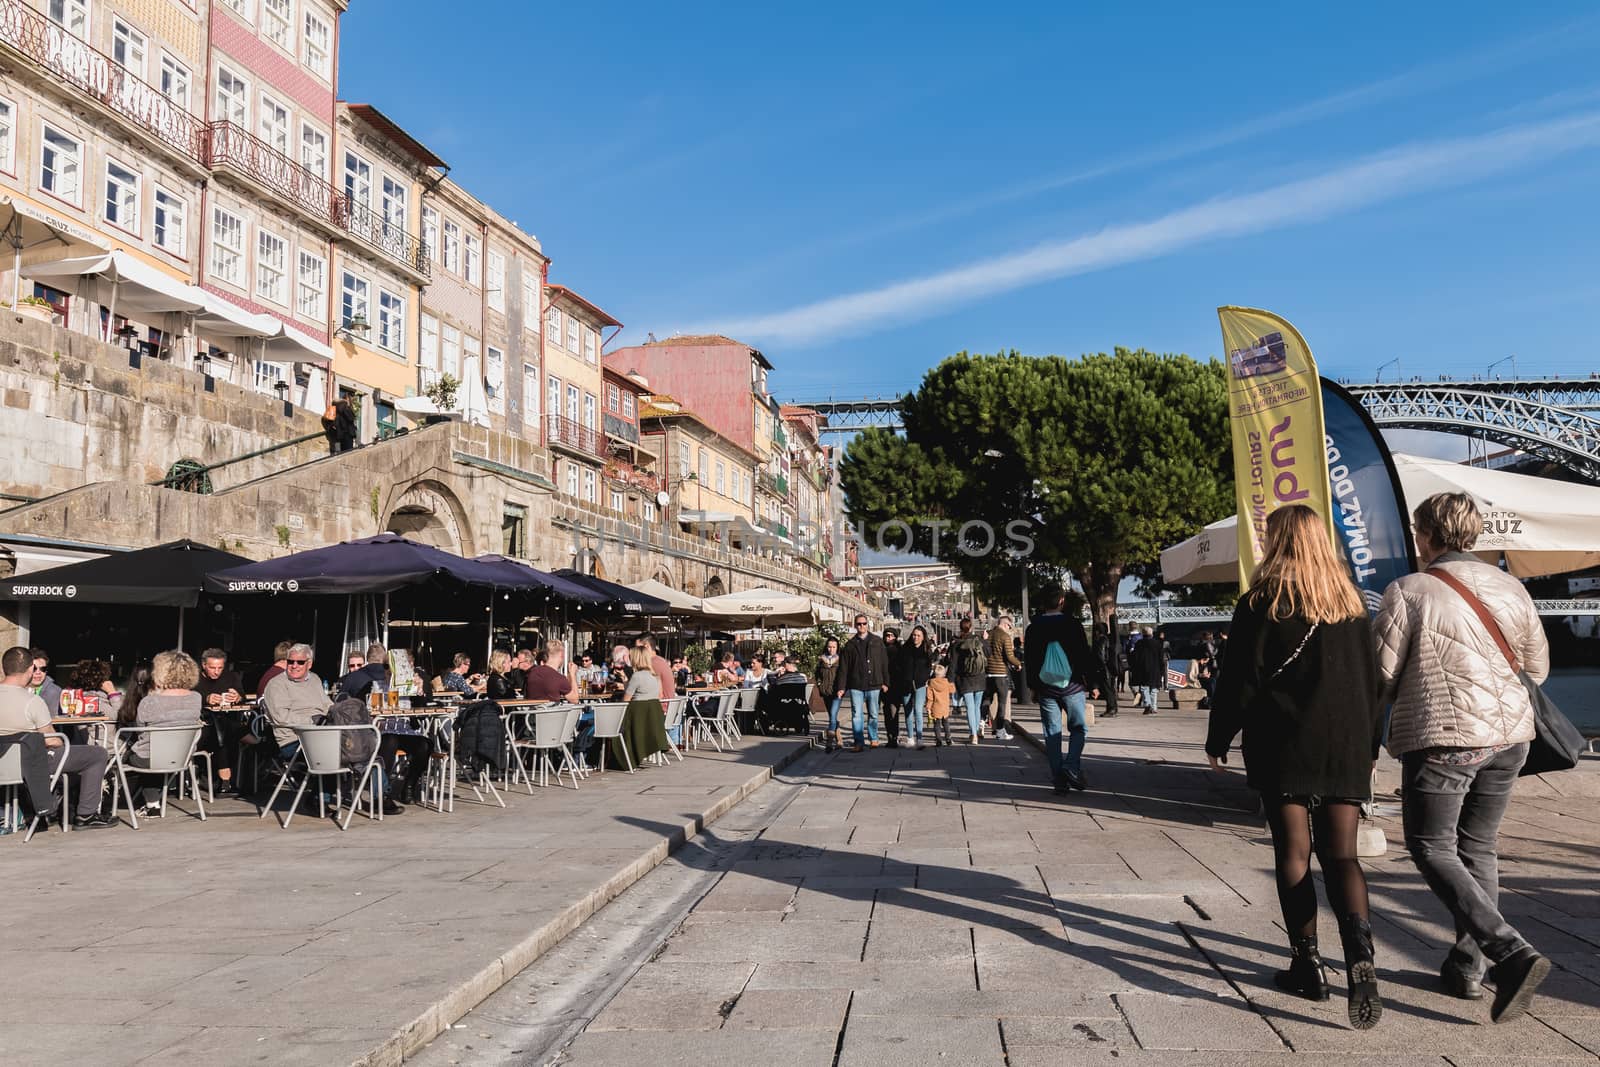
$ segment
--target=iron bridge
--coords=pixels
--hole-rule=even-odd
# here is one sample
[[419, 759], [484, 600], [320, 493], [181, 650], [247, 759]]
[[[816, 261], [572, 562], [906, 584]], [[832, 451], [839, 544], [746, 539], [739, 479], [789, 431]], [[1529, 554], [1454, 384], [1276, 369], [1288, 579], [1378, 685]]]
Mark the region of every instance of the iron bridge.
[[[1343, 383], [1380, 427], [1453, 433], [1493, 441], [1567, 468], [1592, 483], [1600, 484], [1600, 377], [1536, 379], [1490, 379], [1355, 383]], [[897, 431], [903, 428], [897, 397], [795, 402], [827, 417], [825, 433], [850, 434], [873, 426]]]

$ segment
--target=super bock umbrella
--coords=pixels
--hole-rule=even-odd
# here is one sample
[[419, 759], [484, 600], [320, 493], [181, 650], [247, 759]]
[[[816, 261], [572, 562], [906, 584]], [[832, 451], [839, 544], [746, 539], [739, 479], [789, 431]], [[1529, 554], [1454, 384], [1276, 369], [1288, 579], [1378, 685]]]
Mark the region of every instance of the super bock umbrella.
[[43, 601], [188, 607], [196, 605], [206, 574], [251, 562], [245, 557], [183, 539], [166, 544], [57, 567], [0, 582], [0, 599], [39, 602]]

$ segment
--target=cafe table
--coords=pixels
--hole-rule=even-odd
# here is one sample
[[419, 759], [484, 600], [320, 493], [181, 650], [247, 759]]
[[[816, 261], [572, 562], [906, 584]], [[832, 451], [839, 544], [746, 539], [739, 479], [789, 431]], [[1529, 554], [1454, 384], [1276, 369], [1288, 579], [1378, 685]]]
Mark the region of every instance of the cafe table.
[[454, 813], [456, 758], [455, 730], [444, 730], [445, 724], [453, 722], [457, 714], [457, 708], [385, 708], [371, 711], [371, 717], [375, 725], [386, 719], [419, 720], [423, 733], [433, 740], [436, 756], [442, 753], [444, 757], [444, 767], [442, 792], [437, 799], [435, 809], [442, 813]]
[[[113, 721], [112, 717], [105, 715], [86, 715], [82, 716], [64, 715], [52, 716], [51, 725], [59, 731], [67, 727], [93, 727], [85, 731], [86, 742], [109, 748], [109, 739]], [[74, 744], [79, 743], [75, 736], [70, 737]]]

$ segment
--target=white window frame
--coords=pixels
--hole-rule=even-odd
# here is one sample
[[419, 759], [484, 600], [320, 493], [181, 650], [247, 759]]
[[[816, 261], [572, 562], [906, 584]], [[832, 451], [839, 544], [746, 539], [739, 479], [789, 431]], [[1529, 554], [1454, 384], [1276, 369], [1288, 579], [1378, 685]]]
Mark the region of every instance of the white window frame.
[[[242, 289], [245, 285], [244, 277], [245, 243], [248, 226], [244, 218], [219, 205], [213, 205], [210, 246], [211, 250], [208, 272], [211, 276]], [[236, 235], [233, 241], [223, 239], [228, 234]]]
[[149, 49], [148, 36], [119, 15], [113, 15], [111, 55], [113, 61], [139, 79], [144, 81]]
[[246, 22], [253, 24], [253, 5], [252, 0], [221, 0], [223, 6], [231, 9]]
[[568, 314], [566, 318], [567, 325], [566, 332], [566, 349], [575, 356], [580, 355], [581, 349], [579, 337], [582, 327], [573, 315]]
[[301, 121], [300, 158], [302, 166], [319, 178], [326, 180], [328, 167], [328, 134], [309, 122]]
[[372, 180], [373, 164], [356, 152], [346, 149], [344, 154], [342, 187], [347, 199], [364, 207], [370, 208], [373, 187]]
[[380, 287], [378, 291], [378, 318], [374, 325], [377, 344], [381, 348], [403, 358], [405, 354], [406, 298]]
[[524, 424], [527, 425], [540, 416], [540, 406], [539, 369], [536, 364], [524, 362], [523, 367], [523, 388]]
[[288, 307], [288, 279], [289, 243], [287, 239], [261, 226], [257, 226], [255, 273], [255, 292], [256, 298], [281, 307]]
[[451, 374], [459, 379], [461, 372], [462, 338], [461, 330], [445, 322], [441, 331], [441, 372]]
[[324, 258], [302, 249], [297, 258], [296, 297], [296, 313], [319, 322], [326, 322], [326, 304], [327, 264]]
[[646, 522], [653, 523], [657, 520], [656, 509], [656, 503], [652, 500], [645, 500], [641, 502], [641, 518]]
[[581, 425], [580, 416], [581, 390], [577, 385], [568, 383], [566, 387], [566, 418], [576, 426]]
[[303, 31], [302, 63], [312, 72], [325, 80], [330, 79], [332, 44], [332, 29], [328, 22], [315, 12], [307, 8], [304, 14]]
[[215, 94], [217, 119], [231, 122], [245, 130], [250, 131], [250, 82], [227, 67], [218, 65]]
[[258, 115], [258, 136], [283, 155], [288, 156], [290, 149], [290, 134], [292, 126], [292, 114], [289, 108], [267, 93], [260, 93]]
[[598, 397], [594, 394], [585, 391], [583, 397], [583, 428], [593, 431], [597, 430], [600, 426]]
[[[487, 387], [487, 399], [489, 411], [495, 414], [505, 414], [506, 386], [505, 357], [503, 350], [495, 346], [485, 346], [483, 365], [485, 382]], [[491, 365], [498, 362], [500, 369], [499, 388], [491, 387], [496, 378], [490, 372]]]
[[348, 270], [343, 270], [341, 280], [340, 325], [346, 327], [358, 316], [372, 324], [370, 300], [371, 284], [369, 280]]
[[0, 169], [9, 174], [15, 174], [15, 154], [17, 135], [17, 107], [12, 99], [0, 96]]
[[583, 328], [582, 335], [583, 354], [585, 361], [593, 365], [597, 363], [597, 331], [587, 328]]
[[609, 498], [610, 509], [621, 514], [624, 509], [624, 497], [623, 492], [619, 489], [611, 488]]
[[546, 317], [547, 321], [547, 338], [551, 344], [560, 347], [562, 342], [562, 312], [553, 303], [548, 309]]
[[588, 503], [598, 504], [598, 482], [595, 470], [586, 466], [583, 470], [583, 499]]
[[[437, 317], [424, 312], [420, 317], [419, 365], [424, 371], [435, 376], [439, 373], [440, 348], [440, 322]], [[428, 374], [424, 374], [425, 384], [433, 384], [428, 379]]]
[[567, 491], [569, 496], [577, 498], [579, 494], [579, 486], [578, 465], [568, 459], [565, 463], [567, 478]]
[[382, 176], [379, 192], [379, 211], [387, 227], [404, 231], [407, 224], [409, 190], [404, 182], [385, 172]]
[[481, 285], [481, 239], [470, 232], [464, 236], [463, 249], [462, 278], [470, 285]]
[[635, 396], [631, 391], [622, 390], [622, 417], [630, 421], [636, 420], [636, 409]]
[[159, 89], [163, 96], [186, 112], [189, 108], [192, 78], [189, 68], [168, 52], [163, 51], [161, 55], [161, 64], [159, 74]]
[[546, 415], [559, 418], [561, 411], [562, 381], [557, 377], [553, 375], [547, 377], [546, 390]]
[[506, 297], [505, 288], [506, 264], [505, 255], [491, 248], [486, 254], [485, 281], [487, 303], [490, 309], [503, 314], [506, 309]]
[[542, 323], [540, 313], [539, 286], [536, 279], [528, 279], [523, 281], [523, 301], [524, 305], [523, 314], [524, 330], [536, 336], [540, 336]]
[[715, 489], [718, 494], [725, 497], [728, 496], [726, 484], [726, 466], [723, 460], [719, 458], [715, 462], [714, 466], [715, 474]]
[[170, 191], [157, 184], [154, 189], [153, 202], [153, 241], [156, 246], [174, 255], [186, 258], [187, 216], [187, 200], [179, 194]]
[[47, 17], [68, 32], [83, 40], [88, 40], [91, 26], [91, 8], [89, 0], [49, 0], [46, 11]]
[[439, 215], [436, 209], [425, 205], [421, 212], [421, 235], [430, 261], [435, 263], [439, 262], [441, 254], [439, 243]]
[[296, 54], [294, 35], [294, 19], [293, 0], [261, 0], [261, 19], [260, 26], [262, 36], [292, 56]]
[[[83, 190], [83, 176], [85, 149], [84, 141], [45, 121], [41, 124], [42, 132], [39, 174], [38, 178], [40, 190], [76, 206], [81, 206]], [[58, 142], [52, 145], [52, 134]], [[72, 146], [69, 152], [63, 144]]]
[[621, 414], [621, 390], [616, 383], [606, 383], [606, 410], [611, 413]]
[[[105, 195], [102, 205], [102, 216], [108, 224], [138, 236], [141, 232], [142, 208], [142, 175], [135, 169], [108, 155], [105, 160], [104, 175], [104, 187]], [[120, 172], [120, 176], [113, 176], [113, 170]]]
[[452, 219], [444, 218], [442, 225], [442, 262], [445, 269], [457, 274], [460, 274], [461, 238], [461, 225]]

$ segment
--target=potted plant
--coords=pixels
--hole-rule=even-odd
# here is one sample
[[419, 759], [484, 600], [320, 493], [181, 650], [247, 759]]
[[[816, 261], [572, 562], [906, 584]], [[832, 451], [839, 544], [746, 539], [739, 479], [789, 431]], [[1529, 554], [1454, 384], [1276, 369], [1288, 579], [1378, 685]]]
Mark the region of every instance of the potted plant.
[[448, 420], [448, 413], [457, 410], [457, 393], [461, 382], [447, 371], [425, 389], [424, 393], [435, 405], [436, 413], [425, 417], [424, 423], [428, 425]]
[[44, 322], [52, 322], [54, 315], [54, 307], [46, 300], [37, 296], [27, 296], [20, 299], [13, 309], [21, 316]]

